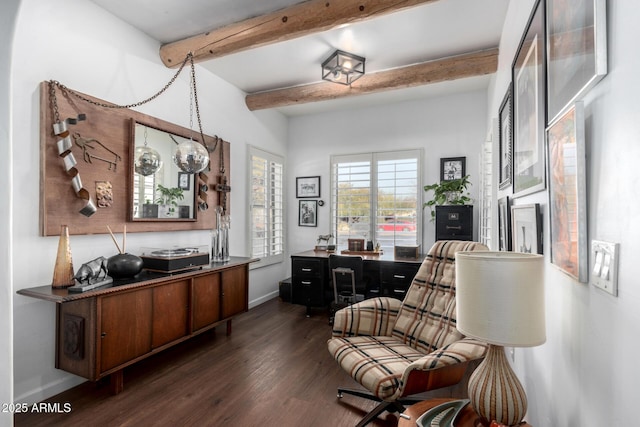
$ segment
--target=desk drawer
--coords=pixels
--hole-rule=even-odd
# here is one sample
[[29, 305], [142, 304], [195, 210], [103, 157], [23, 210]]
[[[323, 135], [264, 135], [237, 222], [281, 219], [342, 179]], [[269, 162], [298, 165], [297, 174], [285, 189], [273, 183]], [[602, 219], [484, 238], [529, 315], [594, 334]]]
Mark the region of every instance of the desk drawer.
[[322, 263], [320, 260], [306, 259], [292, 259], [292, 276], [309, 277], [320, 277], [322, 274]]
[[296, 304], [311, 306], [324, 306], [323, 287], [322, 279], [318, 278], [293, 277], [291, 293], [293, 303]]
[[381, 281], [386, 295], [403, 299], [405, 294], [417, 272], [421, 264], [416, 263], [415, 265], [409, 264], [386, 264], [381, 267]]

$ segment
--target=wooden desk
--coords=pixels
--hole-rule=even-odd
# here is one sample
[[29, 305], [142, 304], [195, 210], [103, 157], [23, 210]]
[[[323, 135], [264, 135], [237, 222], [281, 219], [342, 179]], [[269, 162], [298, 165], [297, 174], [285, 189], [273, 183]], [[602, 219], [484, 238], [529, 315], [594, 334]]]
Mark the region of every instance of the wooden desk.
[[[332, 254], [325, 251], [318, 251], [310, 250], [291, 255], [292, 265], [292, 302], [297, 304], [306, 305], [308, 316], [312, 307], [326, 307], [333, 298], [333, 291], [330, 286], [330, 274], [328, 264], [329, 258]], [[361, 255], [364, 262], [364, 276], [370, 283], [379, 285], [379, 295], [393, 297], [402, 300], [404, 295], [426, 255], [421, 254], [416, 258], [396, 258], [393, 253], [384, 253], [379, 255]], [[336, 255], [342, 255], [338, 250]]]
[[[440, 404], [453, 400], [449, 398], [433, 398], [415, 404], [407, 408], [403, 414], [410, 416], [412, 419], [399, 418], [398, 427], [416, 427], [416, 420], [428, 410]], [[479, 416], [475, 412], [469, 404], [460, 411], [455, 424], [456, 427], [488, 427], [482, 423]], [[532, 427], [527, 423], [523, 423], [518, 427]]]

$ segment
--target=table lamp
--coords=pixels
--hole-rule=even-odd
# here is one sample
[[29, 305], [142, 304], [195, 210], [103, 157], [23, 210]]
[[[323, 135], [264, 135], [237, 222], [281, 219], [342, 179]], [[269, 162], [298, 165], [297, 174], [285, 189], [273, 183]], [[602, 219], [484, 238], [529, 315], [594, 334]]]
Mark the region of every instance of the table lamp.
[[543, 255], [509, 252], [456, 252], [456, 289], [457, 329], [466, 336], [488, 343], [489, 348], [484, 360], [473, 373], [469, 380], [468, 389], [470, 402], [475, 411], [488, 422], [495, 421], [510, 426], [520, 423], [527, 412], [527, 399], [523, 388], [505, 356], [504, 347], [528, 347], [540, 345], [546, 341], [545, 326], [543, 263]]

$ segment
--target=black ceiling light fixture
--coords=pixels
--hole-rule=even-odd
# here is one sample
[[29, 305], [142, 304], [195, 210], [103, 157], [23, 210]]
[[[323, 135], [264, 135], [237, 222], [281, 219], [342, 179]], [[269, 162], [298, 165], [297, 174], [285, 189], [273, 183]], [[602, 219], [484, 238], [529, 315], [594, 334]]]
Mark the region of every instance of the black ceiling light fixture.
[[365, 58], [360, 56], [339, 50], [336, 50], [333, 54], [326, 59], [322, 64], [322, 79], [332, 82], [346, 85], [350, 85], [365, 74]]

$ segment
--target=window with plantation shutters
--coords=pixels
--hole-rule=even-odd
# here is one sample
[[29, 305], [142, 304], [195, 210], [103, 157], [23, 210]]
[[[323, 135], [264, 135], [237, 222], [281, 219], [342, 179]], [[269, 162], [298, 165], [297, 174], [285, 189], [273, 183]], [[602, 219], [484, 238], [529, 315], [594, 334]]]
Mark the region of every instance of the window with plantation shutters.
[[379, 243], [383, 250], [392, 252], [395, 245], [416, 245], [420, 241], [421, 231], [420, 221], [422, 210], [420, 176], [421, 150], [401, 151], [332, 156], [331, 161], [331, 197], [332, 229], [337, 247], [342, 250], [348, 248], [348, 239], [358, 239], [371, 240], [374, 244]]
[[250, 192], [249, 221], [251, 256], [260, 259], [259, 266], [284, 261], [284, 196], [283, 192], [284, 170], [284, 161], [282, 157], [263, 151], [254, 147], [249, 147]]

